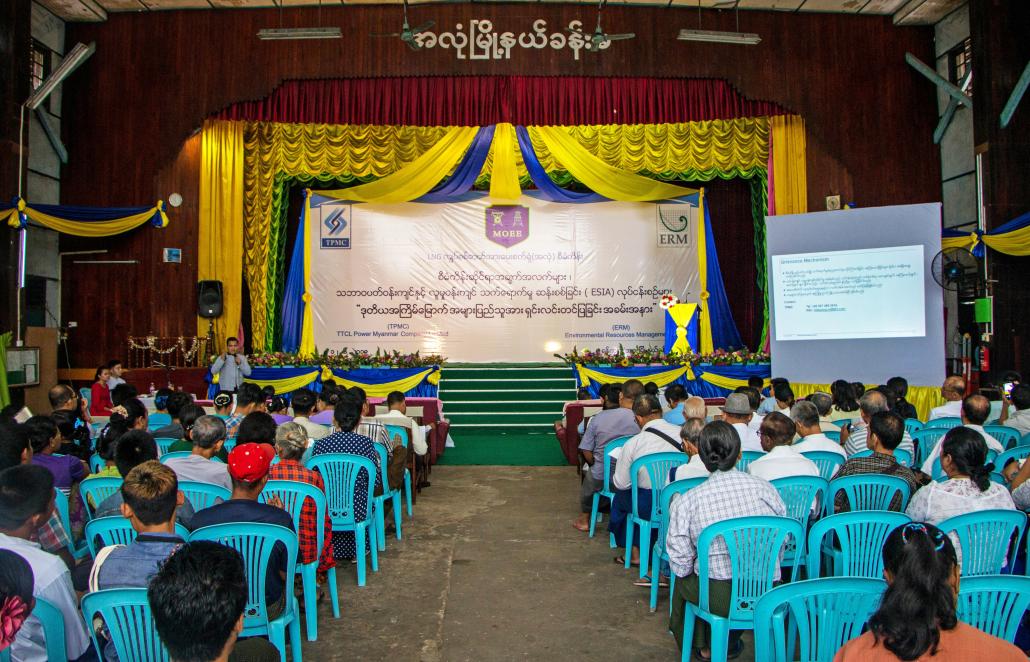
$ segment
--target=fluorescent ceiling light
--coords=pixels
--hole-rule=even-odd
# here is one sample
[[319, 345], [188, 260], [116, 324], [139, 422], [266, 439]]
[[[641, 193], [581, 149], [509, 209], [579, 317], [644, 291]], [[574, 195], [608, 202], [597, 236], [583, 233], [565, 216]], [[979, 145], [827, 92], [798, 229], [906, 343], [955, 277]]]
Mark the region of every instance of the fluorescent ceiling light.
[[342, 38], [340, 27], [315, 27], [313, 28], [268, 28], [259, 30], [257, 34], [258, 38], [262, 40], [296, 40], [319, 39], [338, 39]]
[[681, 29], [677, 38], [680, 40], [716, 43], [755, 45], [761, 42], [760, 36], [754, 33], [731, 32], [691, 29]]
[[26, 102], [25, 106], [30, 109], [36, 109], [53, 91], [56, 87], [87, 59], [95, 52], [95, 42], [91, 42], [88, 46], [80, 42], [66, 55], [57, 68], [33, 93]]

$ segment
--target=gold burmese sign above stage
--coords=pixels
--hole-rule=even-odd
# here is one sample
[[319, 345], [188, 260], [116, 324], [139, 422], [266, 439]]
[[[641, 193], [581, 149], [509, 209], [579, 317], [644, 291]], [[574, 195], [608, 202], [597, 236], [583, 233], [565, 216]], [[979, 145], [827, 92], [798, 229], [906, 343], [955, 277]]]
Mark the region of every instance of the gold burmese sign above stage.
[[453, 50], [457, 60], [509, 60], [514, 49], [530, 50], [550, 49], [558, 51], [567, 50], [571, 52], [574, 60], [579, 60], [581, 51], [602, 50], [608, 49], [611, 43], [608, 39], [600, 41], [594, 47], [589, 34], [584, 35], [582, 21], [571, 20], [567, 26], [548, 33], [547, 22], [544, 18], [533, 21], [531, 31], [518, 33], [508, 31], [495, 33], [492, 21], [484, 19], [470, 19], [467, 26], [459, 21], [452, 31], [438, 33], [428, 30], [417, 33], [414, 38], [419, 47], [429, 49], [436, 48]]

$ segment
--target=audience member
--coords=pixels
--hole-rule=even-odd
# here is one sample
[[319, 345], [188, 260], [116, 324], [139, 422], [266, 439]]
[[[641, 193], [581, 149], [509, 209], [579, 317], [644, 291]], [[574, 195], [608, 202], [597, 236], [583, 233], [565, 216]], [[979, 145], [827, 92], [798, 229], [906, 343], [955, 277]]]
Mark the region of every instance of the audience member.
[[[574, 521], [573, 526], [583, 532], [589, 531], [590, 517], [592, 510], [593, 495], [604, 487], [604, 476], [603, 459], [607, 444], [614, 439], [638, 434], [640, 429], [633, 412], [633, 399], [643, 393], [643, 384], [636, 379], [626, 381], [621, 390], [609, 389], [605, 392], [607, 399], [617, 395], [619, 406], [601, 411], [592, 417], [578, 448], [589, 468], [583, 475], [580, 494], [580, 516]], [[603, 503], [599, 506], [607, 507], [608, 503]]]
[[149, 425], [148, 411], [139, 399], [133, 397], [126, 399], [115, 407], [112, 413], [109, 421], [109, 425], [115, 425], [119, 424], [123, 425], [125, 429], [147, 430]]
[[118, 385], [127, 383], [122, 377], [124, 373], [121, 361], [117, 359], [113, 359], [107, 363], [107, 367], [110, 373], [110, 377], [107, 384], [110, 390], [116, 388]]
[[[374, 442], [369, 438], [354, 432], [361, 418], [361, 406], [358, 398], [352, 394], [346, 394], [337, 399], [333, 412], [336, 431], [328, 436], [316, 441], [313, 447], [312, 456], [334, 453], [348, 453], [362, 456], [372, 461], [376, 468], [374, 479], [374, 491], [382, 491], [381, 473], [379, 456], [372, 445]], [[353, 501], [354, 515], [359, 520], [365, 518], [371, 505], [367, 500], [369, 478], [366, 471], [361, 471], [355, 483], [355, 492]], [[355, 535], [351, 532], [333, 532], [332, 539], [335, 559], [351, 559], [356, 557]], [[366, 549], [360, 553], [366, 553], [369, 540], [366, 537]]]
[[[853, 420], [841, 430], [841, 439], [848, 457], [868, 448], [866, 440], [869, 422], [874, 413], [889, 411], [885, 397], [880, 391], [872, 390], [860, 397], [860, 420]], [[898, 448], [908, 452], [914, 459], [914, 444], [909, 433], [905, 430]]]
[[262, 411], [254, 411], [244, 417], [239, 426], [237, 436], [237, 444], [256, 443], [262, 443], [274, 446], [277, 424], [270, 414]]
[[84, 460], [88, 460], [92, 453], [92, 441], [90, 437], [90, 431], [88, 426], [81, 425], [77, 412], [62, 410], [51, 413], [50, 417], [56, 426], [61, 439], [56, 452], [65, 455], [69, 455]]
[[189, 394], [177, 391], [168, 396], [167, 405], [167, 413], [172, 418], [169, 424], [153, 430], [152, 432], [155, 438], [169, 438], [179, 440], [183, 439], [185, 435], [180, 417], [182, 411], [186, 406], [191, 404], [192, 400]]
[[[914, 494], [921, 484], [920, 478], [910, 469], [898, 463], [894, 453], [903, 439], [904, 431], [904, 420], [894, 412], [880, 411], [870, 416], [866, 438], [866, 444], [872, 455], [864, 457], [849, 457], [838, 470], [834, 478], [865, 474], [883, 474], [900, 477], [909, 484], [910, 494]], [[849, 509], [846, 495], [839, 491], [834, 498], [835, 512], [844, 512]], [[890, 505], [890, 510], [901, 511], [902, 495], [895, 495]]]
[[[192, 451], [193, 446], [192, 439], [192, 429], [198, 419], [203, 416], [207, 415], [204, 408], [192, 402], [188, 403], [190, 404], [185, 405], [179, 413], [179, 422], [183, 430], [183, 437], [169, 446], [167, 452]], [[214, 456], [224, 462], [227, 461], [228, 453], [224, 447]]]
[[221, 662], [225, 661], [276, 662], [280, 659], [277, 649], [264, 638], [254, 637], [240, 641], [236, 640], [243, 628], [244, 612], [248, 598], [247, 575], [242, 556], [235, 549], [210, 541], [197, 541], [185, 544], [168, 558], [151, 581], [148, 590], [148, 599], [156, 629], [173, 662]]
[[215, 409], [214, 415], [224, 420], [230, 418], [233, 407], [233, 399], [232, 394], [224, 391], [219, 391], [214, 397], [212, 402]]
[[853, 394], [856, 399], [860, 399], [866, 392], [866, 388], [862, 381], [851, 382], [851, 386]]
[[[833, 440], [826, 436], [821, 427], [821, 421], [817, 407], [812, 401], [799, 401], [791, 408], [791, 414], [797, 434], [802, 438], [793, 445], [798, 452], [817, 451], [825, 451], [837, 453], [844, 459], [848, 457], [840, 443]], [[836, 426], [830, 424], [833, 429], [838, 430]]]
[[789, 387], [789, 381], [781, 377], [775, 377], [770, 380], [769, 385], [769, 389], [770, 395], [763, 400], [757, 411], [757, 413], [763, 416], [774, 411], [782, 409], [782, 407], [777, 404], [777, 400], [775, 396], [775, 391], [778, 386], [785, 385]]
[[689, 396], [683, 403], [683, 413], [686, 418], [699, 418], [703, 420], [707, 420], [707, 406], [703, 397], [697, 396]]
[[[983, 426], [990, 412], [990, 402], [983, 395], [976, 394], [966, 397], [961, 403], [960, 416], [963, 426], [978, 433], [986, 444], [987, 448], [997, 454], [1003, 453], [1005, 449], [1001, 443], [986, 432]], [[932, 476], [934, 464], [940, 454], [943, 441], [943, 437], [926, 457], [922, 466], [922, 472]]]
[[287, 401], [281, 396], [276, 395], [272, 397], [267, 406], [269, 413], [277, 425], [292, 421], [292, 417], [287, 414]]
[[[679, 440], [680, 426], [675, 426], [662, 419], [662, 409], [657, 397], [645, 393], [637, 396], [633, 403], [633, 413], [640, 432], [626, 441], [617, 460], [611, 482], [614, 493], [610, 511], [609, 529], [615, 538], [616, 546], [626, 548], [626, 519], [632, 512], [633, 502], [631, 472], [631, 467], [636, 460], [651, 454], [682, 451], [682, 446]], [[650, 516], [654, 496], [650, 479], [646, 471], [640, 470], [637, 476], [637, 512], [644, 517]], [[631, 565], [639, 564], [640, 544], [648, 545], [650, 541], [641, 539], [640, 543], [631, 545]], [[615, 563], [624, 563], [625, 559], [616, 556]], [[628, 384], [623, 387], [623, 396], [627, 396]], [[637, 529], [635, 536], [640, 535]]]
[[[275, 452], [271, 445], [262, 443], [239, 443], [229, 454], [228, 470], [232, 481], [232, 499], [198, 511], [193, 519], [193, 526], [197, 529], [217, 524], [230, 523], [264, 523], [282, 526], [293, 531], [294, 525], [291, 516], [283, 509], [280, 501], [274, 497], [262, 504], [258, 498], [268, 480], [268, 474]], [[286, 578], [287, 549], [280, 543], [276, 543], [268, 567], [265, 583], [265, 592], [270, 620], [282, 613], [288, 592], [292, 597], [292, 584], [287, 587]]]
[[33, 595], [34, 579], [32, 568], [26, 559], [11, 550], [0, 549], [0, 651], [7, 650], [13, 643], [17, 634], [30, 615], [35, 605], [35, 599]]
[[406, 415], [406, 400], [404, 394], [399, 391], [394, 391], [388, 394], [386, 401], [388, 412], [377, 417], [384, 424], [395, 424], [408, 428], [411, 434], [410, 446], [416, 455], [423, 456], [428, 452], [428, 446], [426, 440], [426, 436], [429, 426], [420, 425], [412, 419]]
[[[1003, 404], [999, 420], [1000, 424], [1015, 428], [1023, 435], [1030, 434], [1030, 384], [1014, 384], [1011, 393], [1008, 397], [1003, 398]], [[1016, 411], [1010, 414], [1010, 405], [1014, 406]]]
[[833, 400], [831, 395], [822, 391], [818, 391], [808, 396], [807, 401], [813, 404], [816, 408], [819, 424], [820, 432], [839, 432], [840, 428], [832, 422], [831, 412], [833, 405]]
[[722, 420], [731, 425], [741, 439], [742, 450], [757, 451], [762, 451], [761, 439], [748, 427], [753, 416], [748, 395], [741, 393], [733, 393], [726, 397], [725, 403], [721, 408], [723, 412]]
[[232, 486], [226, 464], [211, 460], [222, 448], [225, 440], [226, 426], [222, 420], [214, 416], [207, 415], [199, 418], [194, 424], [191, 435], [193, 445], [191, 456], [169, 459], [166, 464], [174, 471], [180, 481], [194, 481], [215, 484], [231, 490]]
[[755, 439], [759, 439], [759, 432], [762, 421], [765, 415], [757, 412], [762, 402], [762, 397], [760, 391], [750, 386], [745, 387], [743, 386], [737, 388], [734, 392], [746, 395], [752, 412], [751, 420], [747, 424], [748, 429]]
[[263, 395], [260, 388], [256, 384], [244, 383], [239, 386], [236, 395], [236, 407], [233, 415], [224, 421], [226, 432], [226, 438], [235, 438], [240, 424], [244, 417], [263, 406]]
[[686, 390], [682, 385], [674, 383], [668, 386], [665, 391], [665, 398], [670, 409], [663, 416], [664, 420], [675, 425], [682, 425], [686, 420], [683, 413], [683, 405], [688, 395]]
[[33, 452], [32, 463], [45, 468], [53, 475], [54, 486], [70, 497], [74, 486], [86, 477], [88, 467], [76, 457], [55, 454], [61, 443], [61, 436], [50, 417], [36, 415], [26, 421], [25, 426]]
[[[56, 607], [64, 616], [66, 653], [72, 661], [85, 655], [90, 645], [71, 580], [69, 569], [58, 556], [44, 551], [32, 539], [37, 530], [48, 521], [54, 510], [54, 486], [52, 474], [42, 467], [19, 465], [0, 472], [0, 548], [16, 553], [30, 564], [34, 578], [33, 597], [45, 599]], [[40, 621], [34, 616], [30, 616], [16, 635], [12, 648], [12, 658], [16, 660], [46, 660], [45, 638]]]
[[107, 385], [110, 378], [110, 372], [106, 365], [98, 368], [95, 373], [95, 381], [91, 388], [91, 394], [89, 408], [90, 414], [96, 416], [109, 416], [113, 405], [110, 390]]
[[317, 413], [310, 417], [311, 422], [321, 425], [333, 425], [335, 420], [334, 413], [335, 408], [343, 394], [346, 393], [346, 389], [340, 389], [335, 386], [323, 384], [323, 388], [319, 395], [317, 403]]
[[[388, 408], [387, 413], [377, 416], [375, 420], [382, 428], [384, 434], [380, 435], [378, 429], [372, 429], [364, 419], [357, 432], [377, 441], [385, 435], [388, 454], [388, 464], [387, 471], [390, 489], [399, 489], [403, 482], [404, 471], [408, 463], [409, 449], [414, 453], [417, 472], [421, 475], [426, 462], [425, 457], [428, 451], [426, 438], [431, 428], [427, 425], [422, 425], [407, 416], [406, 400], [403, 392], [393, 391], [387, 395], [386, 404]], [[391, 435], [385, 425], [396, 425], [407, 430], [410, 445], [405, 448], [400, 434]], [[419, 484], [429, 484], [423, 477]]]
[[161, 427], [172, 423], [172, 416], [167, 412], [168, 400], [174, 391], [166, 387], [157, 390], [153, 396], [155, 412], [149, 415], [149, 424], [157, 427]]
[[[669, 626], [680, 648], [693, 645], [695, 654], [702, 660], [710, 659], [711, 632], [706, 623], [699, 619], [695, 622], [692, 642], [682, 641], [686, 602], [698, 604], [700, 592], [699, 578], [697, 574], [698, 538], [706, 526], [732, 518], [752, 516], [786, 516], [786, 507], [776, 489], [766, 481], [739, 471], [735, 467], [741, 453], [740, 437], [728, 423], [717, 421], [705, 426], [700, 435], [698, 449], [702, 461], [711, 474], [706, 481], [673, 501], [669, 512], [670, 522], [666, 545], [672, 572], [676, 574], [675, 591], [671, 597], [672, 611]], [[708, 590], [710, 612], [726, 616], [730, 605], [732, 568], [725, 542], [718, 538], [708, 550], [709, 585]], [[742, 645], [739, 630], [730, 633], [729, 656], [739, 655]], [[779, 564], [774, 565], [774, 580], [781, 578]]]
[[137, 398], [139, 394], [138, 389], [134, 386], [128, 383], [121, 383], [110, 390], [110, 394], [112, 403], [115, 407], [122, 404], [127, 400]]
[[292, 407], [294, 416], [293, 421], [304, 428], [309, 439], [316, 440], [320, 439], [328, 435], [331, 431], [328, 426], [316, 424], [310, 421], [310, 416], [316, 404], [316, 397], [314, 393], [307, 389], [301, 389], [296, 391], [292, 395]]
[[[307, 449], [308, 439], [304, 428], [295, 422], [281, 424], [277, 429], [275, 439], [275, 449], [280, 459], [279, 463], [272, 465], [269, 471], [269, 480], [287, 480], [311, 484], [324, 493], [325, 487], [321, 474], [306, 468], [299, 462]], [[303, 504], [298, 534], [299, 540], [298, 563], [309, 564], [319, 559], [318, 572], [323, 573], [328, 569], [335, 566], [332, 545], [332, 522], [327, 509], [324, 518], [324, 544], [320, 551], [317, 546], [317, 524], [315, 503], [309, 499]]]
[[887, 380], [886, 386], [892, 390], [896, 398], [891, 409], [905, 419], [918, 419], [918, 414], [915, 406], [910, 403], [906, 400], [909, 385], [906, 379], [898, 375]]
[[116, 426], [108, 425], [102, 431], [97, 441], [96, 450], [98, 456], [103, 460], [104, 464], [98, 471], [89, 474], [86, 478], [105, 477], [120, 477], [115, 461], [115, 453], [117, 440], [129, 430], [121, 426]]
[[791, 446], [796, 430], [794, 422], [787, 416], [779, 412], [772, 412], [764, 418], [760, 431], [762, 448], [766, 451], [765, 455], [753, 461], [748, 468], [748, 474], [770, 481], [780, 478], [798, 476], [820, 476], [819, 468], [813, 461], [805, 457], [796, 449]]
[[851, 384], [845, 380], [837, 379], [831, 385], [831, 391], [832, 405], [829, 416], [832, 421], [843, 419], [853, 420], [858, 417], [859, 407], [858, 399]]
[[928, 420], [932, 420], [944, 417], [954, 417], [956, 418], [961, 416], [962, 403], [967, 388], [965, 379], [957, 375], [952, 375], [947, 377], [942, 386], [940, 392], [946, 403], [932, 409]]
[[966, 660], [985, 659], [993, 662], [1026, 661], [1026, 655], [1013, 645], [985, 633], [958, 620], [956, 606], [961, 567], [951, 541], [935, 525], [913, 522], [896, 528], [888, 535], [883, 548], [884, 577], [888, 585], [878, 609], [870, 618], [868, 631], [847, 643], [835, 656], [834, 662], [871, 662], [899, 660]]
[[765, 380], [760, 376], [756, 375], [752, 375], [748, 377], [748, 387], [754, 389], [759, 395], [761, 397], [765, 388]]
[[681, 427], [680, 434], [683, 450], [690, 458], [689, 462], [676, 467], [673, 480], [680, 480], [699, 477], [704, 478], [709, 476], [710, 472], [703, 462], [699, 454], [698, 448], [701, 432], [705, 425], [704, 418], [692, 417], [687, 419]]

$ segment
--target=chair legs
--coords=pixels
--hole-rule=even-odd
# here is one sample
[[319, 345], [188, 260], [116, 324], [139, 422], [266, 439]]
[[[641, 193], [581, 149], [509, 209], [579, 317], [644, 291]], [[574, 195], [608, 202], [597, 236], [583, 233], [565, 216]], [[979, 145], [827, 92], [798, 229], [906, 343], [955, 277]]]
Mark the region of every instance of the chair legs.
[[628, 570], [631, 566], [631, 556], [633, 537], [634, 523], [632, 517], [626, 517], [626, 540], [625, 545], [624, 568]]
[[376, 530], [376, 542], [379, 551], [385, 551], [386, 547], [385, 524], [385, 508], [384, 510], [385, 501], [385, 497], [377, 497], [375, 504], [375, 516], [374, 523]]
[[646, 551], [650, 548], [651, 530], [651, 522], [638, 522], [638, 526], [640, 533], [640, 553], [639, 576], [641, 578], [645, 577], [648, 572], [650, 555]]
[[395, 527], [395, 535], [397, 540], [402, 540], [402, 527], [401, 496], [399, 492], [394, 492], [392, 496], [393, 512]]
[[293, 662], [302, 662], [301, 639], [299, 616], [299, 608], [294, 598], [294, 617], [288, 625], [290, 635], [291, 653]]
[[692, 658], [692, 651], [693, 633], [695, 625], [695, 613], [692, 605], [688, 602], [684, 607], [684, 619], [682, 637], [681, 662], [691, 662]]
[[331, 598], [332, 609], [334, 618], [340, 618], [340, 601], [337, 586], [337, 577], [335, 567], [330, 567], [327, 572], [327, 582], [328, 588]]
[[593, 539], [595, 532], [595, 525], [599, 518], [599, 506], [600, 494], [596, 491], [593, 495], [592, 500], [591, 516], [590, 521], [589, 537]]
[[369, 546], [371, 553], [371, 565], [373, 572], [379, 572], [378, 553], [378, 547], [375, 541], [375, 536], [378, 535], [373, 527], [368, 528], [371, 543]]
[[303, 596], [305, 608], [305, 617], [306, 635], [308, 641], [316, 641], [318, 632], [317, 613], [317, 590], [316, 573], [318, 562], [315, 562], [297, 566], [301, 573], [303, 589]]
[[[649, 607], [651, 612], [655, 612], [657, 608], [657, 604], [658, 590], [660, 578], [660, 572], [656, 571], [652, 571], [650, 591], [650, 598]], [[651, 554], [651, 565], [652, 569], [660, 568], [660, 560], [656, 545]]]
[[[362, 587], [366, 585], [366, 564], [365, 553], [366, 527], [358, 526], [354, 530], [355, 540], [355, 550], [357, 567], [358, 585]], [[372, 551], [376, 554], [375, 544], [373, 540]]]
[[410, 470], [405, 469], [404, 478], [404, 486], [407, 515], [409, 519], [412, 518], [412, 482]]
[[728, 654], [728, 645], [729, 635], [728, 620], [720, 618], [714, 618], [709, 622], [711, 631], [711, 658], [712, 662], [726, 662]]

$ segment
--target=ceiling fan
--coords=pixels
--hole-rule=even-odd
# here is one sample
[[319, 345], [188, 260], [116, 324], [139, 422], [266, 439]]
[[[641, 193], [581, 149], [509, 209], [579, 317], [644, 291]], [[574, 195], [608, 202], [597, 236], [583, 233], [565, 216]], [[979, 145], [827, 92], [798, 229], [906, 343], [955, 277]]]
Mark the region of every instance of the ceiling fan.
[[401, 31], [392, 33], [372, 33], [371, 37], [399, 37], [401, 41], [408, 45], [411, 50], [417, 51], [423, 49], [416, 40], [419, 35], [435, 25], [435, 22], [431, 20], [420, 26], [415, 28], [410, 27], [407, 14], [408, 10], [408, 4], [407, 0], [403, 0], [403, 22]]
[[594, 33], [588, 35], [580, 30], [574, 30], [566, 28], [567, 32], [581, 35], [587, 41], [586, 48], [593, 51], [599, 51], [602, 44], [612, 41], [625, 40], [635, 38], [635, 33], [627, 33], [609, 34], [605, 33], [602, 27], [602, 13], [607, 3], [607, 0], [600, 0], [597, 12], [597, 23]]

